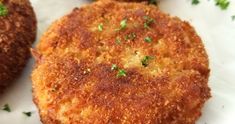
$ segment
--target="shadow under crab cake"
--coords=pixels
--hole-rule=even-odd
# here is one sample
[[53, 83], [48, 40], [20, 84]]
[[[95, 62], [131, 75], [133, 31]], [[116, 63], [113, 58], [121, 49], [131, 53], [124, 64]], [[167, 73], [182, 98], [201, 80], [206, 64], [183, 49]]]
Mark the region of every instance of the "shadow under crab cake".
[[29, 1], [27, 0], [1, 0], [0, 3], [1, 8], [0, 17], [0, 92], [2, 93], [5, 87], [10, 84], [13, 80], [19, 76], [24, 67], [27, 62], [28, 58], [30, 57], [30, 53], [29, 49], [31, 45], [35, 40], [36, 36], [36, 18], [32, 7]]
[[208, 58], [201, 40], [189, 23], [182, 21], [175, 17], [173, 18], [163, 13], [155, 6], [142, 3], [130, 3], [110, 1], [101, 1], [79, 8], [74, 9], [73, 12], [56, 21], [48, 30], [44, 35], [34, 52], [37, 62], [34, 70], [32, 74], [34, 101], [39, 109], [41, 118], [43, 124], [51, 124], [92, 123], [96, 124], [103, 123], [146, 123], [169, 124], [194, 124], [201, 114], [201, 109], [210, 96], [210, 89], [208, 85], [209, 70], [208, 65]]

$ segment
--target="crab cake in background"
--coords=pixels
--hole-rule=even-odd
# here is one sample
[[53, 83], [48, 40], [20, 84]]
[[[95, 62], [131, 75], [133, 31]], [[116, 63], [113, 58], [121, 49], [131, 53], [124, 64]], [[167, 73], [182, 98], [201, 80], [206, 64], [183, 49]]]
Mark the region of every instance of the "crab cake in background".
[[33, 10], [29, 1], [27, 0], [0, 0], [0, 92], [2, 92], [4, 88], [18, 76], [24, 67], [30, 55], [30, 53], [29, 49], [34, 41], [36, 36], [36, 18]]
[[36, 59], [36, 63], [35, 68], [32, 74], [34, 101], [39, 109], [42, 123], [45, 124], [74, 124], [83, 123], [102, 124], [113, 123], [117, 124], [122, 123], [189, 124], [194, 124], [201, 114], [201, 109], [210, 96], [210, 89], [208, 85], [209, 70], [208, 65], [208, 58], [200, 37], [196, 33], [191, 25], [177, 18], [173, 18], [159, 11], [157, 7], [140, 3], [131, 3], [110, 1], [101, 1], [79, 8], [74, 9], [73, 12], [55, 22], [43, 36], [37, 47], [33, 52]]

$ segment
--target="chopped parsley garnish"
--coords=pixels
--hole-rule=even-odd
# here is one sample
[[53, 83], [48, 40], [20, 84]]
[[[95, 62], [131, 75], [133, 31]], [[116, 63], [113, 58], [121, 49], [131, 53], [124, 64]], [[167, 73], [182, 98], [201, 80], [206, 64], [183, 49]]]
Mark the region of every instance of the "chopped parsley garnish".
[[154, 21], [154, 19], [149, 17], [150, 16], [144, 16], [145, 21], [144, 24], [144, 28], [151, 28], [149, 27]]
[[150, 37], [145, 37], [144, 41], [148, 43], [152, 42], [152, 38]]
[[100, 32], [103, 31], [103, 24], [101, 22], [98, 26], [98, 29]]
[[8, 14], [8, 10], [7, 7], [0, 2], [0, 16], [6, 16]]
[[131, 33], [125, 36], [125, 40], [134, 40], [136, 38], [136, 34], [135, 33]]
[[230, 2], [227, 0], [215, 0], [217, 6], [218, 6], [223, 10], [227, 9], [228, 5], [229, 7]]
[[125, 19], [120, 22], [121, 29], [125, 29], [127, 26], [127, 19]]
[[24, 112], [22, 113], [28, 117], [30, 117], [32, 114], [32, 112]]
[[125, 29], [127, 26], [127, 19], [123, 19], [120, 23], [120, 28], [115, 30], [117, 30], [117, 31]]
[[117, 70], [118, 68], [116, 64], [112, 64], [111, 70]]
[[200, 1], [198, 0], [192, 0], [192, 5], [196, 5], [200, 3]]
[[154, 58], [151, 56], [145, 56], [141, 61], [142, 65], [145, 67], [147, 67], [149, 63], [150, 60]]
[[148, 3], [151, 4], [157, 5], [157, 0], [149, 0]]
[[119, 77], [117, 78], [122, 77], [124, 76], [124, 78], [127, 74], [127, 72], [123, 69], [117, 68], [119, 67], [115, 64], [112, 64], [111, 70], [113, 71], [116, 70], [118, 71], [116, 77]]
[[5, 104], [2, 109], [3, 110], [9, 112], [11, 112], [10, 106], [7, 104]]
[[119, 37], [117, 37], [115, 41], [117, 43], [115, 44], [120, 44], [121, 42], [121, 38]]
[[117, 77], [123, 77], [124, 75], [124, 78], [127, 74], [125, 70], [121, 69], [119, 69], [117, 75]]
[[235, 21], [235, 15], [234, 15], [230, 17], [233, 19], [231, 20]]

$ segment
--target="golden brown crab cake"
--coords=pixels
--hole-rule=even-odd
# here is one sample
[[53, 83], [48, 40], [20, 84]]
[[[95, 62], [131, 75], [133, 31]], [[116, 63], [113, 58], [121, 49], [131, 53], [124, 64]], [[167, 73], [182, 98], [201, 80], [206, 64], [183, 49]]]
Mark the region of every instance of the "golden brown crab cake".
[[29, 58], [30, 54], [29, 47], [30, 49], [31, 45], [35, 39], [36, 35], [36, 18], [33, 10], [29, 1], [27, 0], [0, 0], [0, 92], [2, 92], [6, 85], [7, 85], [19, 75], [26, 63], [28, 58]]
[[33, 52], [36, 59], [36, 63], [35, 68], [32, 74], [34, 101], [39, 109], [42, 122], [45, 124], [78, 124], [82, 123], [86, 124], [121, 123], [125, 124], [134, 123], [173, 124], [194, 124], [201, 114], [201, 109], [206, 100], [210, 97], [210, 89], [208, 86], [208, 80], [209, 72], [207, 55], [201, 40], [192, 27], [187, 23], [177, 18], [173, 18], [161, 12], [153, 5], [148, 6], [140, 3], [125, 3], [110, 1], [101, 1], [79, 8], [74, 9], [72, 13], [55, 22], [44, 35], [37, 47]]

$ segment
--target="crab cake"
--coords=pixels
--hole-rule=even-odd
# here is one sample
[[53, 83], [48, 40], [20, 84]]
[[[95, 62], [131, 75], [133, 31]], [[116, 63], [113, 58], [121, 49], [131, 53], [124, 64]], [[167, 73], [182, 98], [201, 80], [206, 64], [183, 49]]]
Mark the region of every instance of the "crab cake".
[[36, 35], [36, 18], [30, 3], [28, 0], [0, 0], [0, 92], [2, 92], [6, 85], [7, 85], [17, 77], [22, 70], [26, 63], [28, 58], [29, 58], [30, 54], [29, 47], [30, 49], [31, 45], [35, 39]]
[[173, 18], [161, 12], [153, 5], [148, 5], [141, 3], [130, 3], [110, 1], [101, 1], [79, 8], [75, 8], [72, 13], [60, 19], [53, 24], [44, 35], [37, 47], [33, 52], [36, 59], [36, 63], [35, 68], [32, 74], [34, 101], [39, 109], [42, 123], [47, 124], [83, 124], [128, 123], [179, 124], [194, 124], [201, 114], [201, 109], [206, 101], [210, 96], [210, 89], [208, 86], [208, 80], [209, 72], [207, 55], [201, 40], [189, 23], [182, 21], [177, 18]]

